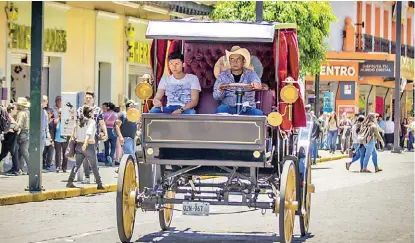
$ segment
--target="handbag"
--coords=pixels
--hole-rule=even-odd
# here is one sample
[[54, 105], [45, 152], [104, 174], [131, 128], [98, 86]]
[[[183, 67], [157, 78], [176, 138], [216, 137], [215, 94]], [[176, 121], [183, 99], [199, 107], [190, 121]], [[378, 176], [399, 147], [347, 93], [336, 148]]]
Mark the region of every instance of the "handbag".
[[68, 158], [74, 157], [75, 153], [75, 148], [76, 144], [75, 140], [71, 138], [68, 143], [67, 149], [66, 149], [65, 153], [65, 157]]

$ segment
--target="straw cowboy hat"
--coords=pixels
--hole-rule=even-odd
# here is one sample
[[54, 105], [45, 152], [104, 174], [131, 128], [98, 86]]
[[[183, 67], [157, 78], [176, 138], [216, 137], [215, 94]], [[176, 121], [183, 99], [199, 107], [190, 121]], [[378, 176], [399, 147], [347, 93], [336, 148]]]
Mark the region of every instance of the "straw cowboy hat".
[[30, 107], [30, 101], [29, 103], [25, 97], [18, 97], [16, 104], [27, 108]]
[[259, 59], [255, 56], [251, 56], [249, 52], [246, 48], [242, 48], [239, 46], [233, 46], [230, 51], [226, 51], [226, 55], [221, 57], [216, 63], [214, 67], [214, 74], [216, 78], [218, 77], [220, 73], [229, 69], [230, 69], [230, 66], [229, 59], [231, 55], [238, 54], [243, 56], [245, 60], [244, 67], [245, 68], [252, 70], [257, 72], [258, 76], [261, 77], [263, 73], [263, 66]]

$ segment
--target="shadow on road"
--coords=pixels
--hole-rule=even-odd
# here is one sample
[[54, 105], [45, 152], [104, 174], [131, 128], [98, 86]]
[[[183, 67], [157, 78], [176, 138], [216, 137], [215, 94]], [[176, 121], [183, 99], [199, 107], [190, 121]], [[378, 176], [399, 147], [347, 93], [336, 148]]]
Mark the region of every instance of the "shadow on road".
[[[251, 242], [260, 243], [271, 243], [280, 242], [279, 236], [268, 232], [238, 232], [216, 233], [209, 232], [191, 231], [190, 228], [182, 231], [176, 230], [173, 227], [171, 230], [152, 233], [143, 236], [134, 242], [147, 243], [151, 242], [166, 243], [171, 243], [175, 242], [186, 243], [206, 243], [210, 242], [219, 243], [227, 243], [240, 242], [253, 243]], [[302, 242], [306, 242], [306, 240], [313, 237], [312, 235], [301, 237], [297, 236], [294, 237], [293, 242], [299, 243]]]
[[312, 167], [311, 170], [326, 170], [333, 169], [331, 167]]

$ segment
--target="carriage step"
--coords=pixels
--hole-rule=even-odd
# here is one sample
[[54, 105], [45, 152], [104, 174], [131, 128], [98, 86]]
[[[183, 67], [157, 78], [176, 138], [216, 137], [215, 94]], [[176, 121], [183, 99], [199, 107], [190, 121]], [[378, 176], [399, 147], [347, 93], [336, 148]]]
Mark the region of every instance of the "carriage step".
[[[196, 199], [206, 199], [217, 200], [220, 198], [217, 196], [203, 196], [195, 195], [193, 199], [193, 200]], [[192, 200], [192, 197], [189, 195], [185, 195], [184, 199], [187, 200]], [[220, 197], [221, 199], [223, 198], [221, 197]]]

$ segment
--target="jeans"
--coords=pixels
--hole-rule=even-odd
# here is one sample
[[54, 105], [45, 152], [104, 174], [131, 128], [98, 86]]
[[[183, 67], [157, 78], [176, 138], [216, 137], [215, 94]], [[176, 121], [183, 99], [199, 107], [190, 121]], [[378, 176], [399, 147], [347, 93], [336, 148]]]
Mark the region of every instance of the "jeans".
[[366, 150], [364, 146], [360, 146], [360, 144], [356, 143], [354, 143], [353, 146], [356, 152], [350, 163], [351, 164], [360, 159], [360, 166], [362, 170], [363, 168], [363, 164], [365, 153]]
[[[263, 112], [259, 109], [254, 108], [250, 107], [246, 107], [241, 110], [240, 115], [250, 115], [259, 116], [263, 115]], [[224, 104], [223, 104], [216, 108], [216, 113], [221, 113], [236, 114], [236, 107], [229, 106]]]
[[124, 137], [124, 141], [123, 150], [124, 154], [128, 154], [132, 155], [134, 159], [135, 159], [136, 144], [134, 139], [129, 137]]
[[116, 150], [117, 137], [115, 136], [113, 132], [113, 128], [107, 128], [108, 138], [108, 140], [104, 142], [105, 152], [105, 156], [106, 160], [109, 156], [111, 159], [111, 161], [107, 161], [107, 163], [114, 161], [114, 157]]
[[312, 158], [312, 164], [316, 164], [316, 160], [318, 151], [318, 141], [316, 140], [312, 140], [310, 146], [310, 150]]
[[328, 138], [329, 150], [333, 152], [335, 152], [336, 148], [336, 143], [338, 135], [338, 133], [337, 129], [335, 130], [329, 130], [328, 133]]
[[55, 162], [56, 168], [60, 167], [64, 172], [66, 171], [67, 167], [68, 158], [65, 155], [67, 149], [68, 143], [69, 142], [59, 142], [55, 141]]
[[372, 158], [375, 168], [378, 168], [377, 161], [377, 153], [375, 147], [375, 142], [373, 138], [372, 138], [369, 143], [368, 143], [364, 145], [366, 149], [366, 150], [363, 163], [363, 168], [366, 169], [368, 165], [369, 160], [371, 156], [374, 158]]
[[410, 151], [414, 149], [413, 145], [414, 141], [414, 136], [413, 131], [410, 131], [408, 135], [407, 148]]
[[[183, 106], [177, 105], [171, 105], [173, 106], [169, 106], [163, 107], [163, 110], [160, 109], [162, 108], [157, 107], [153, 107], [150, 111], [149, 113], [161, 113], [170, 114], [176, 110], [180, 109]], [[191, 109], [186, 110], [181, 114], [196, 114], [196, 112], [193, 108]]]
[[[102, 181], [99, 172], [98, 168], [98, 164], [96, 150], [96, 145], [94, 144], [88, 144], [85, 151], [82, 150], [82, 147], [83, 143], [77, 143], [75, 148], [76, 154], [75, 153], [76, 162], [75, 166], [72, 169], [69, 176], [68, 183], [72, 183], [74, 180], [75, 176], [79, 169], [82, 164], [84, 168], [85, 177], [88, 178], [90, 173], [89, 164], [90, 164], [97, 184], [102, 184]], [[86, 160], [85, 162], [83, 161]]]

